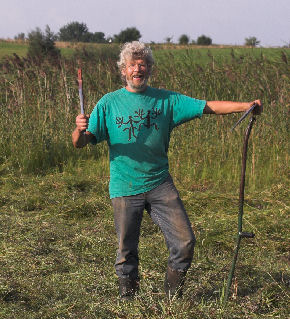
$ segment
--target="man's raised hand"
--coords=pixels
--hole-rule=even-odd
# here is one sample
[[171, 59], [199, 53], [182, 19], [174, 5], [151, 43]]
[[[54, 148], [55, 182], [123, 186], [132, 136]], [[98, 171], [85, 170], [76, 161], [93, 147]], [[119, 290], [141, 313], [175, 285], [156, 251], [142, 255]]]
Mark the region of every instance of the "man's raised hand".
[[79, 114], [76, 118], [76, 126], [77, 130], [81, 131], [85, 131], [88, 127], [89, 119], [89, 115]]

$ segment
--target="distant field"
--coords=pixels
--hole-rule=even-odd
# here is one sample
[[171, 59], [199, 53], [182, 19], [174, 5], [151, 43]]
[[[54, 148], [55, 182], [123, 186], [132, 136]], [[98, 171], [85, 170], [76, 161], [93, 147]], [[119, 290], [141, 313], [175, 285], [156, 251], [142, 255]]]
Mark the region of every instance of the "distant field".
[[[199, 63], [203, 62], [205, 63], [211, 60], [211, 53], [217, 62], [230, 58], [232, 54], [239, 56], [244, 55], [257, 57], [261, 56], [261, 54], [272, 60], [280, 59], [282, 50], [290, 57], [290, 49], [274, 48], [253, 48], [237, 46], [199, 46], [193, 45], [183, 46], [172, 44], [173, 45], [161, 44], [153, 44], [152, 48], [154, 51], [156, 58], [161, 59], [165, 52], [166, 58], [168, 53], [174, 54], [178, 49], [178, 55], [180, 59], [182, 59], [189, 56], [195, 58]], [[15, 53], [22, 58], [27, 54], [28, 46], [27, 42], [0, 40], [0, 59], [6, 56], [9, 56]], [[80, 49], [84, 47], [90, 50], [94, 48], [107, 47], [110, 45], [87, 43], [76, 43], [56, 42], [56, 46], [60, 49], [63, 56], [70, 57], [76, 49]]]
[[[28, 49], [28, 44], [27, 42], [17, 41], [8, 41], [0, 40], [0, 59], [4, 58], [5, 56], [9, 56], [13, 54], [14, 53], [21, 57], [22, 57], [26, 56]], [[73, 50], [72, 48], [65, 46], [67, 47], [61, 47], [61, 53], [65, 56], [69, 56], [72, 54]]]
[[21, 57], [25, 56], [27, 53], [28, 44], [24, 43], [25, 42], [7, 41], [2, 41], [4, 40], [0, 41], [0, 59], [8, 55], [12, 55], [14, 53]]
[[188, 58], [193, 58], [198, 63], [205, 63], [210, 62], [213, 56], [215, 62], [224, 62], [232, 58], [233, 55], [237, 57], [245, 56], [249, 57], [250, 56], [258, 58], [262, 55], [273, 61], [281, 59], [281, 51], [285, 52], [290, 57], [290, 49], [274, 48], [251, 48], [234, 46], [232, 47], [214, 47], [216, 46], [206, 47], [190, 46], [187, 48], [179, 48], [176, 45], [174, 48], [166, 50], [155, 50], [155, 58], [161, 58], [165, 54], [171, 53], [174, 55], [178, 49], [178, 55], [180, 60]]

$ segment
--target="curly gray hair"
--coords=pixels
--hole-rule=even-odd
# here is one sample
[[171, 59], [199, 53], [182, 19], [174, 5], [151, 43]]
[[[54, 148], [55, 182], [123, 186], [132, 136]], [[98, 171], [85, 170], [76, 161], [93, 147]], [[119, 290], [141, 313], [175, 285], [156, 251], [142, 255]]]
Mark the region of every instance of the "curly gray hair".
[[121, 49], [119, 62], [118, 60], [117, 64], [118, 66], [120, 71], [121, 71], [125, 68], [126, 64], [126, 60], [131, 59], [145, 59], [148, 67], [149, 69], [149, 73], [151, 73], [152, 65], [153, 67], [154, 61], [152, 51], [148, 45], [147, 47], [144, 43], [137, 41], [132, 41], [134, 42], [129, 42], [124, 44]]

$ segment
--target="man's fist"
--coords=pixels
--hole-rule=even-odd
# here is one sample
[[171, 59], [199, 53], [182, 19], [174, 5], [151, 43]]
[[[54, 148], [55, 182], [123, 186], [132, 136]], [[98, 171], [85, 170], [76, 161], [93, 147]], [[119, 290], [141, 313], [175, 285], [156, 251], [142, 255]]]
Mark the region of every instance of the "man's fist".
[[254, 104], [256, 104], [256, 106], [253, 111], [253, 114], [256, 115], [260, 115], [262, 113], [263, 109], [262, 102], [259, 100], [254, 100], [256, 101], [252, 102], [251, 107]]
[[81, 131], [85, 131], [88, 127], [89, 119], [89, 115], [79, 114], [76, 118], [76, 124], [77, 130]]

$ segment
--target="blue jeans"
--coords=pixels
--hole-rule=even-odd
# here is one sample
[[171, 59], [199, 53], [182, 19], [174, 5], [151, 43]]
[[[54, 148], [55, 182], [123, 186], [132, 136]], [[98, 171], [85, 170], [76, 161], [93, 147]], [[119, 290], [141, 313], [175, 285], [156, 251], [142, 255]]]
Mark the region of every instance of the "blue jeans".
[[123, 277], [138, 278], [138, 266], [139, 262], [138, 253], [138, 247], [141, 223], [144, 209], [146, 209], [155, 224], [159, 226], [164, 235], [169, 252], [168, 266], [173, 270], [186, 271], [190, 266], [192, 261], [195, 241], [195, 237], [191, 227], [190, 222], [177, 190], [174, 185], [170, 175], [162, 184], [148, 192], [136, 195], [113, 198], [112, 203], [114, 211], [114, 220], [119, 246], [115, 266], [116, 272], [118, 277]]

